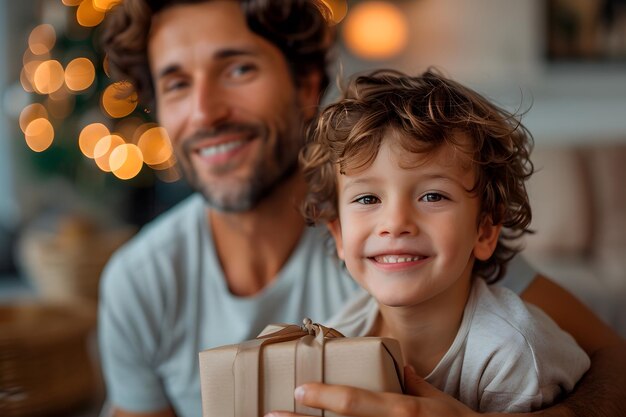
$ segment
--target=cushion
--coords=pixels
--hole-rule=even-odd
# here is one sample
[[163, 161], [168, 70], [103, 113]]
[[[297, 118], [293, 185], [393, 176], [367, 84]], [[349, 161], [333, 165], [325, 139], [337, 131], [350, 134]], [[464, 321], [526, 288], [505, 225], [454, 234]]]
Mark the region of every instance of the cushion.
[[527, 186], [533, 214], [531, 228], [537, 233], [526, 236], [526, 251], [530, 256], [583, 255], [589, 252], [591, 244], [592, 222], [592, 209], [588, 174], [581, 150], [575, 147], [554, 147], [535, 148], [531, 158], [535, 166], [535, 172], [528, 182]]

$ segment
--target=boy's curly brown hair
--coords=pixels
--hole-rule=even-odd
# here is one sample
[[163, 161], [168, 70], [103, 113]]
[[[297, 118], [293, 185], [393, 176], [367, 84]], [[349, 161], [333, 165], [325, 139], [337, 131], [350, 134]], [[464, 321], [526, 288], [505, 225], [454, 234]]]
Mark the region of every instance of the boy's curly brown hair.
[[[290, 68], [295, 84], [316, 70], [321, 75], [320, 92], [323, 92], [328, 85], [329, 50], [334, 40], [334, 30], [328, 23], [331, 13], [327, 6], [320, 0], [237, 0], [240, 4], [250, 30], [273, 44], [283, 53]], [[130, 82], [137, 94], [140, 102], [149, 107], [154, 107], [154, 86], [150, 71], [147, 50], [149, 34], [153, 16], [166, 9], [177, 5], [202, 3], [213, 0], [124, 0], [109, 13], [103, 24], [101, 43], [108, 60], [112, 78]], [[128, 96], [133, 93], [129, 89]]]
[[337, 175], [350, 170], [365, 168], [375, 160], [386, 132], [390, 129], [400, 133], [397, 137], [402, 148], [411, 153], [428, 154], [447, 143], [467, 155], [476, 171], [476, 184], [470, 191], [481, 199], [481, 212], [478, 223], [488, 215], [494, 224], [503, 224], [503, 229], [493, 255], [486, 261], [475, 260], [473, 273], [490, 283], [499, 280], [504, 274], [507, 262], [521, 249], [513, 242], [525, 233], [530, 233], [531, 212], [525, 182], [533, 171], [533, 165], [529, 158], [533, 145], [533, 137], [514, 115], [498, 107], [476, 92], [430, 69], [421, 75], [413, 77], [393, 70], [379, 70], [367, 75], [358, 76], [350, 82], [339, 101], [327, 107], [311, 127], [309, 141], [300, 156], [308, 191], [303, 207], [303, 214], [309, 224], [325, 223], [337, 219]]

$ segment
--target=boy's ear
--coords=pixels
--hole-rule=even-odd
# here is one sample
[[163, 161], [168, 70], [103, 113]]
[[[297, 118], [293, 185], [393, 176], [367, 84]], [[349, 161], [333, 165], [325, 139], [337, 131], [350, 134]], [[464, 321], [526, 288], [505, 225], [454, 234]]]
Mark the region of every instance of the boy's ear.
[[344, 255], [343, 248], [343, 244], [341, 230], [341, 226], [338, 218], [327, 223], [327, 227], [331, 234], [334, 239], [336, 247], [338, 257], [343, 260], [345, 260]]
[[311, 71], [310, 73], [303, 76], [298, 79], [298, 84], [297, 91], [299, 102], [306, 120], [313, 118], [316, 114], [318, 110], [320, 100], [321, 90], [320, 92], [322, 74], [318, 71]]
[[493, 225], [491, 216], [485, 216], [480, 225], [478, 231], [478, 235], [473, 252], [476, 259], [483, 261], [485, 261], [489, 259], [495, 250], [502, 226], [501, 224]]

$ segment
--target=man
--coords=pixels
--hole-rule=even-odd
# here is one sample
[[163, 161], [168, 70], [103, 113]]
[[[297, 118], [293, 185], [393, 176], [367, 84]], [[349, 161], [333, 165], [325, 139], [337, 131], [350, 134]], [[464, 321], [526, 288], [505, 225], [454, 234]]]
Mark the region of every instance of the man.
[[[132, 81], [143, 103], [153, 103], [159, 123], [167, 129], [184, 175], [198, 193], [150, 225], [113, 257], [103, 276], [100, 311], [100, 345], [109, 398], [117, 416], [192, 417], [201, 415], [197, 354], [199, 350], [252, 338], [269, 322], [296, 322], [307, 316], [324, 322], [356, 289], [326, 246], [323, 231], [306, 227], [298, 209], [306, 187], [296, 164], [305, 126], [316, 114], [319, 97], [329, 82], [325, 72], [327, 51], [332, 40], [319, 5], [311, 0], [245, 0], [166, 1], [126, 0], [107, 18], [103, 41], [114, 75]], [[533, 281], [534, 272], [520, 260], [509, 276], [525, 299], [542, 307], [559, 325], [572, 334], [593, 359], [590, 375], [564, 405], [545, 412], [563, 416], [580, 404], [591, 404], [591, 411], [579, 415], [607, 415], [624, 388], [624, 346], [619, 338], [566, 292], [539, 275]], [[390, 415], [397, 398], [342, 387], [309, 386], [304, 400], [329, 408], [343, 407], [347, 398], [357, 398], [352, 407], [342, 408], [346, 415], [365, 415], [373, 409], [364, 406], [374, 404], [381, 415]], [[411, 383], [415, 393], [429, 398], [401, 397], [412, 408], [418, 400], [444, 415], [466, 415], [463, 405], [426, 386]], [[595, 394], [604, 392], [609, 405]]]

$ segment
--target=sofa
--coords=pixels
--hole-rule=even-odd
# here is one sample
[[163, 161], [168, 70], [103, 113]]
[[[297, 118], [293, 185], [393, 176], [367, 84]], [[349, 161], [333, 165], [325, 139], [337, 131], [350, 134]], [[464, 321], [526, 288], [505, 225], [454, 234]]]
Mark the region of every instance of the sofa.
[[536, 145], [532, 158], [536, 171], [527, 184], [533, 212], [531, 227], [536, 233], [525, 238], [524, 255], [537, 270], [551, 278], [576, 296], [622, 336], [626, 338], [626, 141], [576, 144]]

